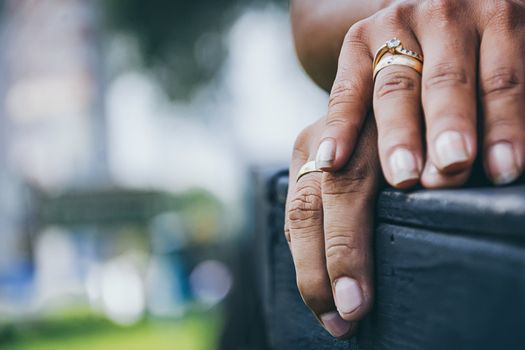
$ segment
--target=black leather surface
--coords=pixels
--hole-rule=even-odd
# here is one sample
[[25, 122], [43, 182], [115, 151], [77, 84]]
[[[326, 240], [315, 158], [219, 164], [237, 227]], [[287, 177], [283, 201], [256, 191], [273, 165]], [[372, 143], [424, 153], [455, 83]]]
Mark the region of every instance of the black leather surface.
[[378, 224], [376, 229], [374, 246], [376, 267], [376, 302], [373, 312], [361, 325], [358, 337], [350, 341], [336, 341], [325, 332], [302, 302], [296, 287], [293, 263], [282, 232], [287, 181], [286, 172], [281, 172], [261, 181], [267, 195], [265, 204], [257, 209], [267, 221], [261, 233], [265, 241], [262, 262], [266, 269], [264, 283], [266, 291], [263, 300], [270, 344], [275, 349], [333, 349], [392, 350], [407, 349], [422, 350], [455, 349], [470, 350], [499, 349], [525, 349], [525, 185], [502, 188], [477, 188], [429, 191], [423, 190], [409, 193], [387, 190], [380, 195], [377, 207]]

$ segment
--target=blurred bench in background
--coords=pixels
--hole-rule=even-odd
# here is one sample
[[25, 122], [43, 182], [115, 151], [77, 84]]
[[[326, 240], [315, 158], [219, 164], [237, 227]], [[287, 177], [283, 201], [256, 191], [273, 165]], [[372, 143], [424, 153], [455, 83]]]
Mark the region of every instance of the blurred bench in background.
[[287, 172], [257, 173], [257, 233], [255, 243], [259, 252], [259, 282], [268, 341], [273, 349], [297, 349], [424, 350], [459, 349], [464, 350], [503, 349], [525, 349], [525, 185], [502, 188], [474, 188], [454, 190], [420, 191], [409, 193], [387, 190], [380, 194], [377, 209], [377, 225], [375, 239], [375, 272], [376, 300], [374, 310], [362, 324], [358, 335], [355, 339], [344, 341], [334, 340], [318, 323], [302, 301], [296, 287], [294, 267], [283, 233], [284, 208], [287, 186]]

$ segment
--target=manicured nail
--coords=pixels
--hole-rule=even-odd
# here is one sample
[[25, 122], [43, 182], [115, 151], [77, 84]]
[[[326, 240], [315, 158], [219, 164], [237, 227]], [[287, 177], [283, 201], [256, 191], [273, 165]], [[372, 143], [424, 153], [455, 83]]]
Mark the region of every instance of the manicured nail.
[[361, 290], [357, 282], [353, 279], [346, 277], [342, 277], [335, 282], [335, 301], [338, 311], [343, 314], [350, 313], [357, 309], [362, 303], [362, 299], [363, 299]]
[[323, 140], [319, 146], [318, 151], [316, 157], [316, 166], [321, 169], [326, 168], [332, 168], [335, 157], [335, 140], [331, 138], [327, 138]]
[[424, 169], [421, 176], [421, 182], [422, 182], [424, 186], [432, 188], [433, 187], [439, 186], [441, 178], [440, 178], [439, 174], [439, 170], [433, 165], [431, 161], [427, 159]]
[[454, 164], [461, 163], [467, 161], [469, 157], [468, 151], [462, 134], [456, 131], [446, 131], [441, 133], [438, 137], [435, 142], [436, 152], [439, 163], [439, 168], [445, 168], [450, 166]]
[[500, 185], [508, 184], [514, 181], [519, 175], [519, 171], [515, 159], [513, 148], [511, 144], [507, 142], [500, 142], [491, 147], [488, 154], [490, 171], [492, 175], [495, 184]]
[[332, 336], [336, 337], [340, 337], [346, 334], [350, 329], [350, 322], [347, 321], [341, 318], [337, 311], [329, 312], [324, 314], [320, 316], [321, 321], [326, 329]]
[[427, 167], [426, 171], [427, 171], [429, 175], [433, 175], [434, 176], [439, 174], [439, 170], [435, 167], [433, 163], [429, 162], [427, 165]]
[[409, 180], [414, 180], [419, 178], [419, 173], [416, 159], [412, 152], [403, 148], [399, 148], [393, 152], [389, 159], [392, 176], [393, 184], [398, 185], [405, 182]]

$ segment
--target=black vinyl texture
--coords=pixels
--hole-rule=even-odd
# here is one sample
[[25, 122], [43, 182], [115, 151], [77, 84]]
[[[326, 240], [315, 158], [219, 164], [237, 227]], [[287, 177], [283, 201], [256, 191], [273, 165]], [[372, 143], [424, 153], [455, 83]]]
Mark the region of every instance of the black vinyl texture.
[[332, 338], [319, 324], [302, 301], [296, 286], [293, 262], [283, 234], [284, 208], [287, 185], [287, 173], [282, 171], [272, 175], [261, 176], [259, 181], [266, 198], [255, 209], [264, 222], [257, 231], [260, 252], [262, 300], [268, 341], [272, 349], [426, 350], [457, 349], [463, 350], [525, 349], [525, 184], [501, 188], [475, 188], [431, 191], [423, 190], [406, 193], [387, 189], [380, 194], [377, 205], [377, 224], [374, 240], [376, 301], [373, 311], [361, 324], [357, 337], [343, 341]]

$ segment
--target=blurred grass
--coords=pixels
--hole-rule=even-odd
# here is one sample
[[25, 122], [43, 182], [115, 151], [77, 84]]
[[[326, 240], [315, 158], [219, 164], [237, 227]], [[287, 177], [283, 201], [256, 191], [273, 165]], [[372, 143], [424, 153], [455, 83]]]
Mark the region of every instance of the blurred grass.
[[87, 317], [66, 317], [59, 320], [50, 320], [19, 326], [4, 327], [4, 343], [0, 342], [0, 349], [5, 350], [143, 350], [209, 350], [216, 349], [220, 328], [220, 318], [216, 311], [209, 313], [194, 313], [180, 320], [174, 321], [146, 320], [136, 325], [129, 327], [119, 327], [101, 318]]

